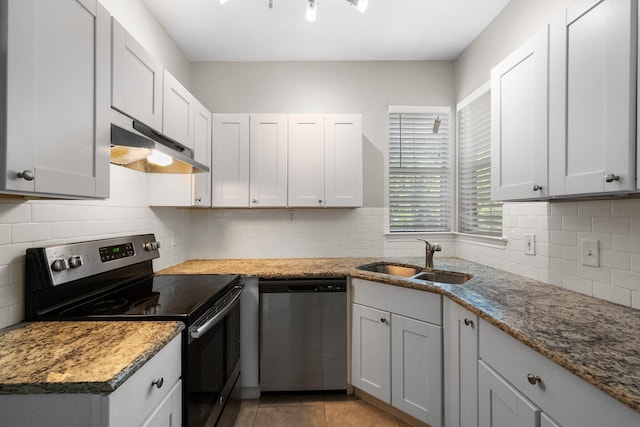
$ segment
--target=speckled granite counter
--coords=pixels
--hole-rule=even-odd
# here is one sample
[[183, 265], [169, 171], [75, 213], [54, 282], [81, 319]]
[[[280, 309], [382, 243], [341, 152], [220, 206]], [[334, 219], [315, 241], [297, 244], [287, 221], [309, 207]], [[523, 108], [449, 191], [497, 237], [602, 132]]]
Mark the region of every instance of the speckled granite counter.
[[161, 271], [166, 274], [205, 274], [238, 273], [266, 278], [281, 278], [307, 275], [318, 276], [350, 276], [406, 287], [440, 293], [455, 301], [525, 344], [639, 412], [640, 406], [640, 311], [597, 299], [460, 259], [435, 257], [435, 269], [463, 272], [474, 276], [471, 280], [462, 285], [433, 284], [354, 269], [359, 265], [383, 260], [420, 265], [422, 260], [418, 258], [330, 258], [294, 259], [193, 260]]
[[0, 331], [0, 394], [49, 393], [85, 393], [100, 394], [112, 392], [185, 328], [181, 322], [48, 322], [20, 323]]

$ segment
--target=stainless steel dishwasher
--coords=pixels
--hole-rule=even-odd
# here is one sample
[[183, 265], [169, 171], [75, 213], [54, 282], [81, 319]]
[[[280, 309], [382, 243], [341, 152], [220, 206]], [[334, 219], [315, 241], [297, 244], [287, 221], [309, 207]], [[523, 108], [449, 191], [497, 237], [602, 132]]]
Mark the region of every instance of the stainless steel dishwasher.
[[259, 291], [260, 297], [260, 391], [291, 391], [346, 390], [347, 362], [347, 322], [346, 277], [336, 278], [314, 278], [275, 280], [260, 280]]

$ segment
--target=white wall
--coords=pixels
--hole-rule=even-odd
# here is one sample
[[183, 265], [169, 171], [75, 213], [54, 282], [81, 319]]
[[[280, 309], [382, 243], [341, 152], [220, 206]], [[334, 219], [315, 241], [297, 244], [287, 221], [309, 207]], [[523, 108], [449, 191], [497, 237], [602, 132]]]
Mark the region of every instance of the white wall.
[[574, 0], [512, 0], [494, 20], [455, 61], [455, 91], [456, 103], [461, 100], [490, 79], [490, 71], [493, 67], [557, 16]]

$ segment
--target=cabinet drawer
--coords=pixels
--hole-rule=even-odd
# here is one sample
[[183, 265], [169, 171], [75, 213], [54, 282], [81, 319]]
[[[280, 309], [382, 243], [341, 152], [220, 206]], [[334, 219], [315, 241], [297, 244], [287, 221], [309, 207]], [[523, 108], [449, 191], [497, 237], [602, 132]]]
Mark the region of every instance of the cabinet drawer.
[[[481, 319], [479, 331], [479, 357], [494, 369], [506, 380], [542, 410], [564, 427], [575, 426], [595, 426], [599, 425], [632, 426], [640, 426], [640, 414], [560, 366], [554, 362]], [[540, 378], [540, 383], [530, 384], [527, 376], [531, 374]]]
[[[171, 391], [179, 380], [181, 373], [181, 335], [178, 335], [149, 361], [118, 388], [108, 399], [108, 407], [105, 411], [108, 418], [108, 425], [122, 427], [139, 426], [144, 420], [163, 400]], [[151, 383], [162, 378], [163, 385], [159, 388]]]
[[352, 281], [353, 288], [353, 302], [363, 305], [391, 312], [415, 319], [441, 326], [442, 322], [442, 298], [439, 294], [364, 280], [354, 278]]

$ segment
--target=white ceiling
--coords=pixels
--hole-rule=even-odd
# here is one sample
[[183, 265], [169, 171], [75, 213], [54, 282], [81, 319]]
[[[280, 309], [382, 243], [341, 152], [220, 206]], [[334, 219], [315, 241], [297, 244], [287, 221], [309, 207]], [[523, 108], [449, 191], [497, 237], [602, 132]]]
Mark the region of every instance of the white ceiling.
[[507, 4], [510, 0], [370, 0], [366, 12], [361, 14], [344, 0], [319, 0], [316, 22], [305, 21], [306, 0], [273, 0], [274, 7], [270, 10], [267, 0], [230, 0], [224, 6], [217, 0], [142, 0], [184, 53], [190, 61], [295, 61], [338, 60], [444, 60], [455, 59], [482, 31]]

